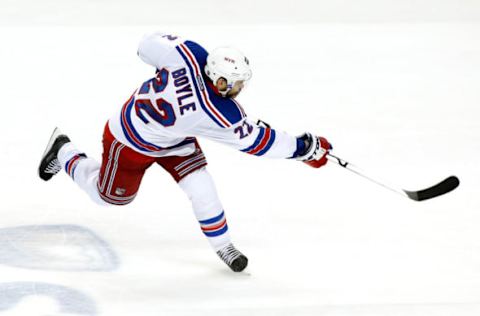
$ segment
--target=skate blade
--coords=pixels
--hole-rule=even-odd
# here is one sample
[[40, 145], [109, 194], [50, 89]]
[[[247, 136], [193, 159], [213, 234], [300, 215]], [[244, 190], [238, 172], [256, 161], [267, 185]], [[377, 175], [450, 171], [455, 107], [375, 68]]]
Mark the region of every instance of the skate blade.
[[57, 137], [62, 134], [59, 128], [57, 127], [56, 126], [50, 138], [45, 150], [42, 155], [37, 170], [39, 177], [40, 175], [40, 167], [42, 163], [43, 160], [52, 147]]

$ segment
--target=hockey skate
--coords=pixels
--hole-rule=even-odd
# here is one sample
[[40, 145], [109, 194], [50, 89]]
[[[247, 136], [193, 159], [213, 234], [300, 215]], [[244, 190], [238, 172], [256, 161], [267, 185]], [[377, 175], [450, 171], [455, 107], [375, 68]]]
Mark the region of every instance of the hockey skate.
[[62, 134], [58, 128], [55, 128], [50, 138], [45, 151], [42, 156], [38, 171], [40, 178], [46, 181], [50, 180], [53, 176], [57, 174], [62, 168], [61, 164], [58, 159], [57, 155], [59, 151], [62, 146], [71, 141], [66, 135]]
[[217, 251], [217, 255], [235, 272], [241, 272], [247, 267], [248, 263], [248, 258], [235, 248], [232, 243]]

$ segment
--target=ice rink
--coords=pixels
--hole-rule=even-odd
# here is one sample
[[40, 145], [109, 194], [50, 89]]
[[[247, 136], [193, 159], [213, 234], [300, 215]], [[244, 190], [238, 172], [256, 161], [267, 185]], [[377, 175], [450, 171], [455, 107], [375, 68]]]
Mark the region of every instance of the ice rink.
[[[71, 6], [57, 1], [36, 2], [23, 0], [1, 2], [0, 86], [3, 94], [0, 147], [1, 204], [0, 209], [0, 315], [27, 316], [173, 316], [187, 315], [280, 316], [473, 316], [480, 315], [480, 29], [480, 5], [472, 1], [441, 1], [430, 11], [431, 0], [415, 7], [414, 1], [396, 2], [365, 1], [365, 8], [355, 3], [343, 12], [340, 5], [303, 0], [303, 10], [280, 1], [279, 12], [269, 10], [272, 0], [259, 7], [249, 0], [240, 10], [246, 17], [234, 15], [235, 5], [212, 1], [177, 3], [168, 8], [165, 2], [141, 1], [142, 11], [132, 14], [133, 5], [104, 1], [97, 5], [91, 1]], [[46, 183], [37, 178], [38, 162], [54, 126], [59, 126], [88, 156], [101, 158], [101, 135], [106, 121], [143, 81], [152, 77], [153, 70], [136, 56], [137, 44], [144, 33], [156, 30], [174, 33], [201, 43], [208, 50], [221, 45], [234, 45], [247, 53], [253, 68], [253, 79], [238, 99], [250, 117], [261, 118], [276, 128], [296, 135], [308, 130], [324, 136], [333, 144], [335, 154], [408, 189], [421, 189], [454, 174], [460, 178], [460, 188], [444, 196], [424, 202], [412, 202], [332, 164], [317, 170], [294, 161], [261, 159], [200, 138], [227, 215], [231, 235], [237, 247], [250, 258], [247, 271], [236, 274], [220, 261], [203, 236], [186, 197], [171, 177], [156, 165], [148, 170], [136, 200], [126, 207], [98, 207], [63, 173]], [[152, 19], [157, 11], [167, 16], [162, 22]], [[216, 12], [205, 9], [208, 5], [218, 8]], [[208, 19], [220, 12], [221, 19]], [[330, 13], [339, 13], [338, 21]]]

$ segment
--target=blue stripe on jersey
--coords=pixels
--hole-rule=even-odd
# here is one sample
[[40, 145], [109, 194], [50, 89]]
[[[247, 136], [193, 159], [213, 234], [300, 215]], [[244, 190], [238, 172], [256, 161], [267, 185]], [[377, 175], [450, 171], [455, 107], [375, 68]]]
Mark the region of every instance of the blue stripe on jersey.
[[271, 129], [271, 133], [270, 138], [264, 149], [255, 154], [255, 155], [260, 156], [264, 155], [271, 147], [273, 144], [275, 140], [275, 136], [276, 136], [275, 130]]
[[[245, 116], [240, 108], [234, 100], [217, 95], [213, 89], [207, 84], [206, 88], [207, 96], [211, 103], [217, 111], [221, 113], [226, 120], [232, 125], [240, 121]], [[184, 45], [190, 50], [199, 65], [202, 76], [204, 76], [204, 68], [206, 64], [207, 60], [208, 52], [202, 47], [198, 44], [194, 42], [190, 41], [185, 41]], [[208, 110], [207, 113], [210, 114]]]
[[203, 75], [204, 69], [203, 69], [207, 62], [208, 53], [203, 47], [196, 43], [191, 41], [185, 41], [184, 44], [192, 53], [202, 69], [200, 69], [201, 74]]
[[245, 117], [239, 107], [232, 99], [223, 97], [216, 94], [211, 87], [207, 84], [207, 90], [208, 96], [211, 102], [217, 111], [221, 113], [229, 123], [234, 124], [238, 123], [240, 121]]
[[[142, 151], [150, 151], [143, 148], [136, 144], [136, 142], [130, 137], [128, 132], [127, 129], [126, 124], [129, 124], [124, 120], [123, 115], [123, 113], [120, 116], [120, 121], [121, 125], [124, 135], [129, 142], [136, 148]], [[128, 117], [129, 115], [130, 117], [130, 112], [125, 109], [122, 109], [122, 112], [124, 111], [128, 112], [124, 114]], [[133, 126], [129, 126], [131, 131], [135, 134], [134, 129], [131, 127]], [[131, 99], [133, 100], [129, 103], [128, 107], [129, 106], [134, 103], [133, 102], [134, 98]]]
[[[142, 151], [149, 152], [155, 151], [145, 147], [144, 145], [151, 146], [155, 149], [159, 151], [163, 149], [163, 148], [150, 143], [144, 140], [139, 134], [134, 127], [131, 118], [131, 111], [133, 107], [135, 98], [132, 99], [125, 109], [126, 123], [122, 114], [121, 119], [121, 125], [125, 136], [130, 143], [136, 148]], [[131, 138], [127, 130], [127, 126], [130, 131], [132, 132], [139, 142], [137, 142]]]
[[217, 222], [223, 218], [224, 216], [224, 211], [221, 211], [223, 212], [219, 215], [215, 217], [206, 220], [202, 220], [198, 222], [201, 224], [211, 224]]
[[201, 107], [208, 116], [219, 126], [223, 128], [223, 126], [208, 110], [203, 102], [202, 96], [200, 90], [198, 86], [196, 75], [192, 65], [188, 59], [182, 51], [180, 47], [177, 46], [176, 48], [181, 57], [183, 58], [190, 72], [191, 78], [192, 76], [192, 81], [197, 95], [197, 99], [199, 100]]
[[250, 146], [246, 148], [241, 150], [243, 152], [247, 152], [253, 149], [258, 146], [261, 141], [262, 140], [265, 133], [265, 129], [260, 127], [260, 131], [254, 143]]

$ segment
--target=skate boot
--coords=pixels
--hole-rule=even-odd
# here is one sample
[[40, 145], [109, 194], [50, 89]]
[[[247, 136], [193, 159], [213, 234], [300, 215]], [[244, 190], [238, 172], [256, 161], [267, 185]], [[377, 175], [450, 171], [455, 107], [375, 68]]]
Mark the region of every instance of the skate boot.
[[61, 163], [59, 161], [57, 156], [58, 152], [62, 146], [71, 140], [65, 135], [56, 127], [52, 134], [48, 143], [45, 151], [42, 156], [38, 171], [40, 178], [46, 181], [48, 181], [62, 169]]
[[217, 251], [217, 255], [235, 272], [241, 272], [247, 267], [248, 263], [248, 258], [235, 248], [232, 243]]

